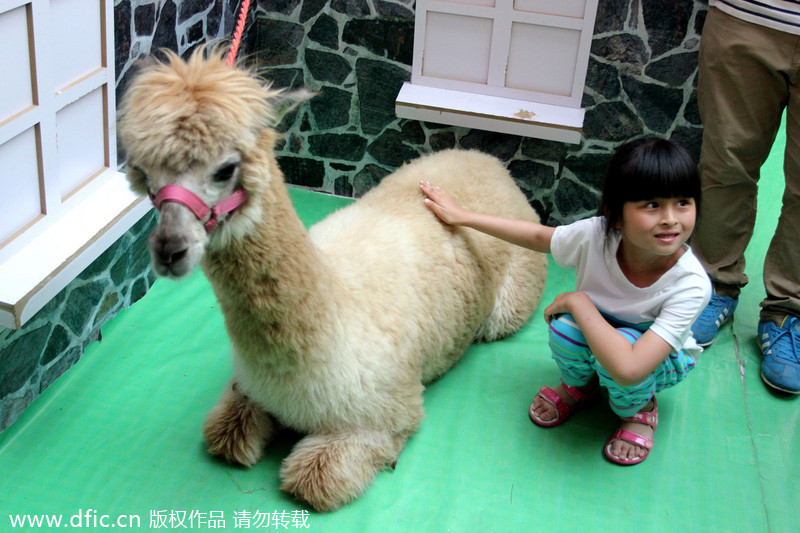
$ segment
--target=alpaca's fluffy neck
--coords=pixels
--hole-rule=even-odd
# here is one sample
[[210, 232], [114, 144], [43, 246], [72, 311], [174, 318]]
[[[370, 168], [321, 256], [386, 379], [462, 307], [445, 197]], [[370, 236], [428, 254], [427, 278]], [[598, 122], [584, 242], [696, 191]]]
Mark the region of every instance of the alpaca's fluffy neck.
[[318, 327], [334, 313], [335, 297], [332, 293], [331, 273], [294, 210], [283, 181], [275, 176], [270, 187], [261, 197], [263, 218], [254, 231], [241, 240], [235, 240], [222, 249], [209, 251], [205, 257], [203, 267], [220, 303], [230, 337], [238, 352], [245, 357], [266, 354], [273, 359], [272, 364], [280, 365], [282, 361], [290, 364], [307, 352], [304, 345], [312, 340]]

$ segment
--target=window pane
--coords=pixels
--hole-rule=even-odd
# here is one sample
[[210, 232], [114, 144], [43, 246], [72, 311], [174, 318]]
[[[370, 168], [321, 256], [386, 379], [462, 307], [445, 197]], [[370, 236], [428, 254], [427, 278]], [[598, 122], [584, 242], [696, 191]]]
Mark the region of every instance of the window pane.
[[573, 85], [581, 35], [580, 31], [520, 23], [513, 23], [512, 28], [506, 82], [506, 87], [567, 96], [571, 95]]
[[42, 214], [41, 204], [38, 154], [35, 129], [29, 129], [0, 146], [0, 214], [0, 243], [6, 242], [13, 234], [22, 229]]
[[493, 22], [491, 19], [434, 12], [428, 12], [426, 28], [425, 47], [422, 70], [422, 75], [486, 84], [488, 77]]
[[106, 167], [105, 152], [104, 110], [102, 88], [99, 88], [64, 108], [56, 114], [58, 164], [60, 187], [62, 198], [67, 196]]
[[0, 15], [0, 50], [3, 50], [2, 70], [0, 86], [0, 124], [13, 115], [31, 106], [33, 102], [31, 67], [27, 11], [25, 7], [19, 7]]
[[53, 60], [51, 64], [56, 88], [61, 89], [102, 67], [102, 54], [101, 9], [102, 3], [98, 0], [52, 0], [50, 6], [50, 16], [52, 27]]

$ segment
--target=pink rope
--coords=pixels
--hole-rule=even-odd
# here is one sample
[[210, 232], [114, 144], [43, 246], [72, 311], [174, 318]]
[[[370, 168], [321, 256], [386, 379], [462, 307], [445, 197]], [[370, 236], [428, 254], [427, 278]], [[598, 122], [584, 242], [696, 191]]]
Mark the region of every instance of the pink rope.
[[245, 24], [250, 4], [250, 0], [243, 0], [241, 6], [238, 20], [230, 50], [227, 59], [227, 64], [232, 65], [236, 57], [244, 31]]

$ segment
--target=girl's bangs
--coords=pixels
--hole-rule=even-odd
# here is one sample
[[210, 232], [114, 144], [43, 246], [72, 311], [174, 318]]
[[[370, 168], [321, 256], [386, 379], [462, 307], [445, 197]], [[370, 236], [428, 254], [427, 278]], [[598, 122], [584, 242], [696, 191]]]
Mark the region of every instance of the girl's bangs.
[[625, 201], [641, 201], [656, 198], [687, 198], [700, 199], [700, 184], [695, 164], [690, 159], [686, 161], [672, 157], [665, 157], [666, 154], [657, 154], [663, 157], [647, 158], [632, 162], [623, 169], [620, 192], [623, 196]]

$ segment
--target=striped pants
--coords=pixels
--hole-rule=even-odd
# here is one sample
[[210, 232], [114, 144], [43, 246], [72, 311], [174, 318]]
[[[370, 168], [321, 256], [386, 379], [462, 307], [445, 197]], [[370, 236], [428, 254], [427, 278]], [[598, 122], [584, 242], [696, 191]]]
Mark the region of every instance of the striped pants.
[[[564, 314], [552, 320], [550, 324], [549, 344], [552, 351], [552, 355], [560, 370], [563, 382], [572, 386], [585, 386], [596, 374], [601, 385], [608, 390], [611, 409], [620, 417], [628, 417], [641, 410], [658, 391], [668, 388], [682, 381], [695, 364], [694, 359], [682, 351], [670, 354], [650, 375], [641, 382], [632, 386], [622, 387], [616, 383], [602, 367], [593, 355], [584, 336], [570, 314]], [[643, 333], [631, 327], [620, 327], [616, 330], [633, 344]]]

